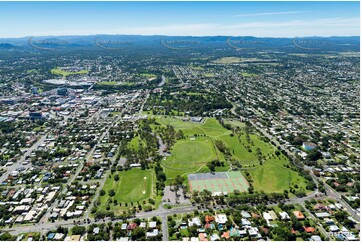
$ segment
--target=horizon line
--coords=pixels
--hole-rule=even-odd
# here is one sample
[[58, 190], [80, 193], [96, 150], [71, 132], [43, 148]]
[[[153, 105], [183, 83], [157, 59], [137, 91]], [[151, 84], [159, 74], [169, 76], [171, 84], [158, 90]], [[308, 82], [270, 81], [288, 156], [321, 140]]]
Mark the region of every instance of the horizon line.
[[325, 36], [319, 35], [295, 36], [279, 36], [275, 37], [267, 36], [243, 35], [237, 35], [239, 36], [233, 35], [176, 35], [154, 34], [114, 34], [98, 33], [96, 34], [78, 34], [80, 35], [74, 34], [52, 35], [33, 35], [17, 37], [1, 37], [0, 35], [0, 39], [19, 39], [35, 37], [72, 37], [81, 36], [85, 37], [90, 36], [104, 35], [111, 36], [117, 36], [121, 35], [126, 36], [142, 36], [147, 37], [156, 36], [177, 37], [196, 37], [200, 38], [205, 37], [244, 37], [265, 38], [305, 38], [320, 37], [324, 38], [341, 37], [359, 37], [360, 39], [360, 35], [329, 35]]

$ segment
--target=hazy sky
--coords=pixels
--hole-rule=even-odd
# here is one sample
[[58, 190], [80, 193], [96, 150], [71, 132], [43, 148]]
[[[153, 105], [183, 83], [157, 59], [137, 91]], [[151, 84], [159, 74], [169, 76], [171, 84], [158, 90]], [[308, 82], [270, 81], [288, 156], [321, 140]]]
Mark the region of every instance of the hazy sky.
[[151, 35], [155, 34], [170, 35], [192, 35], [196, 36], [211, 35], [253, 36], [268, 37], [335, 36], [359, 36], [360, 7], [359, 2], [50, 2], [0, 2], [0, 38], [48, 35], [78, 35], [101, 34], [136, 34]]

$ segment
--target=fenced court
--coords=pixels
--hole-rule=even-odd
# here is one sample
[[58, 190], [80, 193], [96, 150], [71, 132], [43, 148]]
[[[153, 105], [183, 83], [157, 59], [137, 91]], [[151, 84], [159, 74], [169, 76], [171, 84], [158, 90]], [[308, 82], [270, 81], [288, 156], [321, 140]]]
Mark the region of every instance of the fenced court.
[[249, 183], [240, 172], [217, 172], [215, 173], [206, 173], [192, 174], [188, 175], [188, 179], [190, 187], [190, 191], [196, 190], [201, 191], [205, 189], [210, 191], [214, 194], [218, 194], [221, 193], [226, 194], [233, 193], [234, 190], [237, 190], [241, 192], [245, 192], [248, 191]]

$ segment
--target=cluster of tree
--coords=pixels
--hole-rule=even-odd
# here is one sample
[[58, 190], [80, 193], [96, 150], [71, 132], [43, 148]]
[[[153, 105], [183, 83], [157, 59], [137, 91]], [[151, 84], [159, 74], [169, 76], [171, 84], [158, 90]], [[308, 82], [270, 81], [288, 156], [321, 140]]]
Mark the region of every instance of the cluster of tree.
[[232, 194], [228, 197], [227, 201], [230, 206], [235, 206], [241, 204], [260, 204], [275, 203], [281, 201], [283, 201], [285, 197], [284, 194], [280, 193], [271, 193], [267, 194], [263, 192], [259, 192], [255, 191], [254, 193], [247, 193], [245, 192], [237, 194]]
[[0, 122], [0, 132], [3, 133], [8, 134], [14, 132], [16, 130], [16, 126], [15, 122]]
[[192, 93], [192, 89], [187, 91], [174, 93], [169, 89], [164, 89], [164, 92], [159, 94], [153, 94], [149, 99], [146, 104], [148, 109], [152, 109], [154, 113], [159, 113], [167, 115], [173, 113], [173, 110], [177, 110], [176, 114], [180, 111], [184, 112], [188, 112], [192, 116], [203, 116], [206, 114], [218, 109], [227, 109], [232, 108], [232, 104], [228, 102], [224, 96], [217, 93], [202, 92], [202, 94], [199, 89], [195, 89]]
[[166, 174], [164, 172], [162, 167], [158, 161], [155, 166], [156, 180], [157, 178], [156, 185], [156, 192], [158, 196], [160, 194], [163, 195], [163, 191], [165, 186], [166, 176]]
[[86, 232], [86, 228], [85, 226], [81, 226], [77, 225], [71, 228], [71, 233], [74, 235], [82, 235]]
[[308, 152], [307, 157], [308, 160], [313, 162], [318, 160], [322, 158], [322, 155], [318, 148], [316, 148], [312, 149], [312, 150]]
[[16, 241], [17, 236], [13, 235], [12, 236], [9, 232], [5, 232], [1, 234], [0, 237], [0, 241]]
[[215, 143], [215, 145], [219, 151], [220, 151], [226, 155], [230, 155], [230, 148], [229, 150], [228, 146], [225, 145], [224, 142], [223, 142], [220, 140], [216, 140]]
[[225, 166], [224, 161], [214, 160], [212, 161], [207, 163], [207, 167], [209, 168], [211, 172], [215, 172], [215, 168], [218, 167], [223, 167]]
[[176, 141], [176, 140], [183, 139], [185, 138], [184, 134], [182, 130], [176, 131], [173, 126], [169, 125], [168, 125], [164, 127], [161, 126], [156, 129], [165, 144], [169, 147], [173, 146]]
[[172, 184], [174, 188], [175, 193], [177, 196], [177, 192], [178, 192], [180, 188], [183, 188], [183, 182], [185, 181], [184, 177], [183, 177], [179, 175], [177, 175], [173, 181]]

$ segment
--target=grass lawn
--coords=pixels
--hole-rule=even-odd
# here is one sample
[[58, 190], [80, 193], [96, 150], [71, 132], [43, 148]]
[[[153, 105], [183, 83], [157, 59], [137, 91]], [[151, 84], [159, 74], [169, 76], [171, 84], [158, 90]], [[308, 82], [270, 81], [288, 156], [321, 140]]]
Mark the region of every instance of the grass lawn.
[[101, 82], [97, 82], [97, 85], [111, 86], [121, 84], [119, 82], [111, 81], [103, 81]]
[[[153, 174], [147, 170], [143, 170], [136, 168], [131, 169], [131, 170], [114, 173], [111, 178], [108, 177], [105, 183], [103, 188], [107, 194], [101, 197], [101, 203], [102, 205], [106, 203], [109, 197], [108, 192], [109, 190], [114, 189], [115, 193], [114, 200], [115, 198], [118, 202], [135, 202], [144, 200], [149, 198], [152, 196], [153, 182]], [[120, 178], [117, 182], [114, 179], [115, 174], [118, 174]]]
[[266, 192], [283, 192], [284, 190], [288, 190], [290, 186], [296, 185], [300, 188], [304, 188], [306, 191], [306, 180], [296, 172], [290, 169], [283, 166], [283, 164], [287, 164], [289, 163], [286, 157], [282, 156], [281, 158], [273, 158], [269, 159], [262, 165], [257, 164], [256, 169], [247, 171], [252, 175], [253, 181], [253, 185], [256, 190], [262, 190]]
[[143, 145], [144, 148], [146, 145], [140, 138], [141, 137], [137, 136], [133, 138], [128, 144], [128, 148], [138, 151], [139, 149], [139, 147], [140, 141]]
[[213, 73], [203, 73], [202, 75], [205, 77], [211, 78], [217, 76]]
[[241, 122], [237, 120], [231, 119], [225, 119], [224, 123], [225, 122], [227, 124], [229, 124], [234, 127], [244, 128], [246, 126], [245, 123]]
[[174, 178], [178, 175], [183, 175], [187, 173], [195, 172], [198, 170], [208, 162], [218, 158], [211, 139], [204, 137], [198, 137], [194, 140], [186, 139], [178, 141], [171, 150], [172, 156], [166, 158], [162, 163], [165, 168], [165, 171], [168, 179]]
[[150, 78], [156, 78], [157, 76], [157, 75], [149, 73], [143, 73], [139, 75], [145, 77]]
[[204, 67], [198, 66], [192, 66], [190, 67], [194, 70], [204, 70]]
[[220, 64], [231, 64], [238, 63], [242, 62], [241, 58], [237, 57], [223, 57], [221, 58], [216, 60], [213, 62]]
[[51, 73], [57, 75], [63, 75], [61, 76], [65, 77], [69, 75], [82, 74], [87, 74], [90, 72], [87, 70], [81, 70], [77, 72], [70, 72], [62, 70], [59, 68], [55, 68], [51, 70]]
[[254, 73], [241, 72], [240, 75], [242, 75], [244, 77], [256, 77], [259, 75]]

